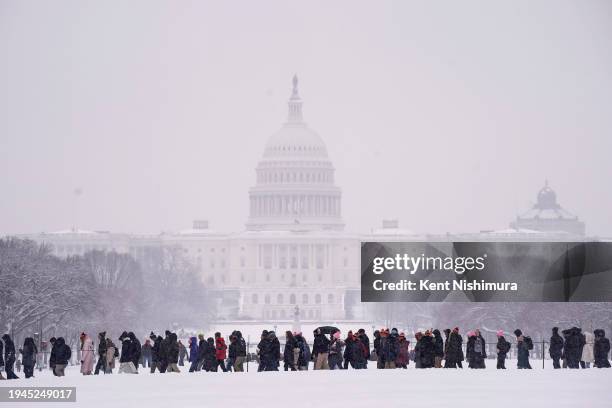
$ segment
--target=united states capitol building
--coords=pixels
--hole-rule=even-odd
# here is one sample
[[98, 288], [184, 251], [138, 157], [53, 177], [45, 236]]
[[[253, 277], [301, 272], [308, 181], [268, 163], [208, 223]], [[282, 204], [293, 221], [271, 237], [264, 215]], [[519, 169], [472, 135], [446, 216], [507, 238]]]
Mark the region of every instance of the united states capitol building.
[[202, 279], [216, 301], [219, 319], [291, 320], [298, 305], [302, 320], [333, 321], [366, 319], [367, 310], [360, 300], [360, 250], [362, 241], [507, 240], [584, 240], [585, 225], [558, 204], [555, 192], [546, 184], [538, 194], [536, 205], [510, 224], [509, 229], [465, 234], [423, 235], [400, 229], [397, 219], [383, 221], [381, 228], [362, 234], [346, 233], [342, 215], [342, 190], [335, 184], [334, 169], [323, 139], [304, 122], [297, 77], [293, 77], [292, 93], [289, 99], [287, 120], [278, 131], [269, 138], [256, 169], [255, 185], [249, 190], [250, 211], [245, 230], [237, 233], [222, 233], [212, 230], [207, 220], [195, 220], [191, 229], [152, 236], [89, 231], [73, 229], [48, 233], [30, 234], [23, 236], [49, 245], [57, 256], [81, 254], [94, 249], [130, 253], [138, 260], [144, 260], [161, 247], [179, 248], [200, 270]]

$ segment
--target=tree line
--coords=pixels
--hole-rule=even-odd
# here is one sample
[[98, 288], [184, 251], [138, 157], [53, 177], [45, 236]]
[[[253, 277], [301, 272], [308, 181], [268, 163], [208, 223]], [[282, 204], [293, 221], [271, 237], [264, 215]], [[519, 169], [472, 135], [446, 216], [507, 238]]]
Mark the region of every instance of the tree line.
[[68, 335], [101, 327], [118, 330], [128, 326], [136, 328], [200, 325], [214, 314], [213, 305], [196, 267], [185, 258], [180, 247], [154, 248], [147, 260], [139, 263], [130, 254], [95, 250], [80, 255], [61, 258], [53, 255], [51, 246], [24, 239], [9, 237], [0, 240], [0, 330], [19, 337], [22, 332], [29, 335], [42, 331], [47, 335]]

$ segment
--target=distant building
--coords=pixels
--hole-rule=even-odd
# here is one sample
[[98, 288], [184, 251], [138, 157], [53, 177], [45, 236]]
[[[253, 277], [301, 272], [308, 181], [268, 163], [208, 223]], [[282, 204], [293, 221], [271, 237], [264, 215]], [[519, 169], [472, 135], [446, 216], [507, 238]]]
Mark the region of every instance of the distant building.
[[270, 137], [265, 147], [263, 156], [256, 169], [256, 182], [249, 192], [250, 209], [245, 231], [237, 233], [225, 233], [212, 230], [207, 220], [195, 220], [191, 229], [149, 236], [98, 231], [69, 230], [23, 236], [49, 245], [57, 256], [81, 255], [90, 250], [102, 250], [129, 253], [137, 260], [144, 263], [154, 259], [160, 248], [179, 248], [199, 268], [203, 282], [216, 300], [219, 319], [240, 319], [289, 321], [293, 319], [295, 307], [299, 306], [301, 321], [332, 322], [343, 320], [360, 320], [367, 318], [365, 306], [360, 300], [361, 269], [360, 260], [361, 241], [395, 242], [409, 241], [512, 240], [548, 240], [569, 239], [567, 232], [584, 235], [584, 224], [557, 205], [555, 193], [547, 186], [539, 192], [537, 205], [513, 224], [511, 229], [468, 234], [419, 235], [400, 227], [397, 219], [384, 220], [381, 228], [374, 229], [368, 234], [352, 234], [344, 231], [344, 223], [341, 216], [341, 190], [334, 182], [334, 169], [323, 140], [303, 122], [302, 101], [298, 92], [298, 81], [294, 76], [292, 93], [288, 103], [288, 118], [279, 131]]
[[536, 204], [526, 212], [516, 218], [516, 220], [510, 224], [511, 228], [545, 232], [567, 233], [581, 236], [585, 236], [585, 224], [581, 221], [577, 217], [561, 207], [558, 203], [556, 193], [551, 189], [546, 181], [544, 187], [538, 192]]

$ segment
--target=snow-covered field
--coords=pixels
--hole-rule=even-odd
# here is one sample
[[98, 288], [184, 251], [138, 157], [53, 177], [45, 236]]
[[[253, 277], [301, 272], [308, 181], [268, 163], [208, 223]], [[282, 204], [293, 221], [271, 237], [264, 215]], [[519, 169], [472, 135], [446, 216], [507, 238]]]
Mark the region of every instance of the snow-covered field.
[[[63, 378], [53, 377], [49, 371], [35, 372], [36, 378], [0, 382], [0, 387], [13, 386], [77, 386], [77, 403], [38, 403], [33, 406], [72, 407], [139, 407], [154, 408], [219, 406], [224, 407], [241, 407], [245, 406], [294, 408], [305, 407], [404, 407], [424, 404], [428, 407], [474, 407], [478, 406], [505, 407], [612, 407], [612, 369], [564, 370], [541, 369], [517, 370], [513, 361], [508, 361], [508, 371], [497, 371], [493, 360], [489, 360], [487, 370], [453, 370], [437, 369], [417, 370], [412, 367], [406, 370], [354, 370], [256, 373], [256, 365], [250, 364], [248, 373], [189, 373], [185, 370], [179, 374], [151, 374], [142, 369], [139, 375], [118, 374], [94, 376], [82, 376], [76, 366], [69, 369]], [[33, 405], [28, 403], [0, 403], [1, 407], [23, 407]]]

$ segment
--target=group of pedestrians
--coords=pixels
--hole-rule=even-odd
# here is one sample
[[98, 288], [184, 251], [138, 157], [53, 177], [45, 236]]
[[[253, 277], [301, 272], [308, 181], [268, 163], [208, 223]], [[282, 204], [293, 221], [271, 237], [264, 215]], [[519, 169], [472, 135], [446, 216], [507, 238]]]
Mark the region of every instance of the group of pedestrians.
[[[479, 329], [467, 331], [464, 355], [464, 340], [458, 327], [441, 331], [437, 329], [416, 332], [414, 348], [403, 332], [386, 328], [374, 331], [372, 345], [364, 329], [349, 331], [345, 337], [336, 327], [324, 326], [314, 330], [312, 348], [300, 331], [286, 331], [283, 348], [274, 331], [263, 330], [254, 357], [258, 362], [258, 371], [279, 371], [282, 362], [285, 371], [306, 371], [312, 361], [314, 370], [366, 369], [371, 361], [380, 369], [407, 368], [413, 360], [415, 368], [463, 368], [463, 362], [467, 360], [468, 368], [477, 369], [486, 368], [487, 344]], [[97, 335], [97, 350], [92, 339], [86, 332], [80, 334], [80, 370], [83, 375], [111, 374], [116, 367], [115, 360], [119, 359], [119, 373], [137, 374], [140, 365], [154, 373], [180, 372], [180, 367], [189, 362], [189, 372], [243, 371], [248, 357], [247, 345], [241, 331], [231, 332], [228, 345], [219, 331], [207, 339], [203, 334], [189, 337], [187, 347], [178, 339], [177, 334], [167, 330], [163, 336], [152, 332], [142, 345], [133, 332], [123, 332], [119, 337], [117, 346], [103, 331]], [[549, 345], [549, 352], [555, 368], [588, 368], [591, 364], [598, 368], [609, 368], [610, 342], [601, 328], [589, 334], [574, 326], [559, 333], [559, 328], [553, 327]], [[49, 366], [55, 376], [63, 376], [73, 353], [62, 336], [50, 339], [51, 348]], [[3, 366], [8, 380], [18, 378], [14, 371], [17, 355], [13, 339], [5, 333], [0, 342], [0, 379], [4, 379], [2, 372]], [[528, 357], [535, 346], [532, 339], [517, 328], [514, 333], [518, 369], [532, 369]], [[26, 378], [33, 377], [38, 351], [34, 339], [28, 336], [19, 351]], [[505, 361], [513, 345], [506, 339], [504, 331], [498, 330], [496, 343], [497, 369], [505, 369]]]
[[605, 331], [601, 329], [594, 330], [594, 333], [587, 332], [583, 332], [581, 328], [573, 327], [562, 331], [560, 336], [558, 327], [552, 328], [552, 335], [550, 339], [549, 353], [553, 361], [553, 365], [555, 369], [564, 368], [576, 369], [581, 368], [590, 368], [591, 363], [598, 368], [609, 368], [610, 364], [608, 357], [610, 350], [610, 343], [609, 339], [605, 337]]

